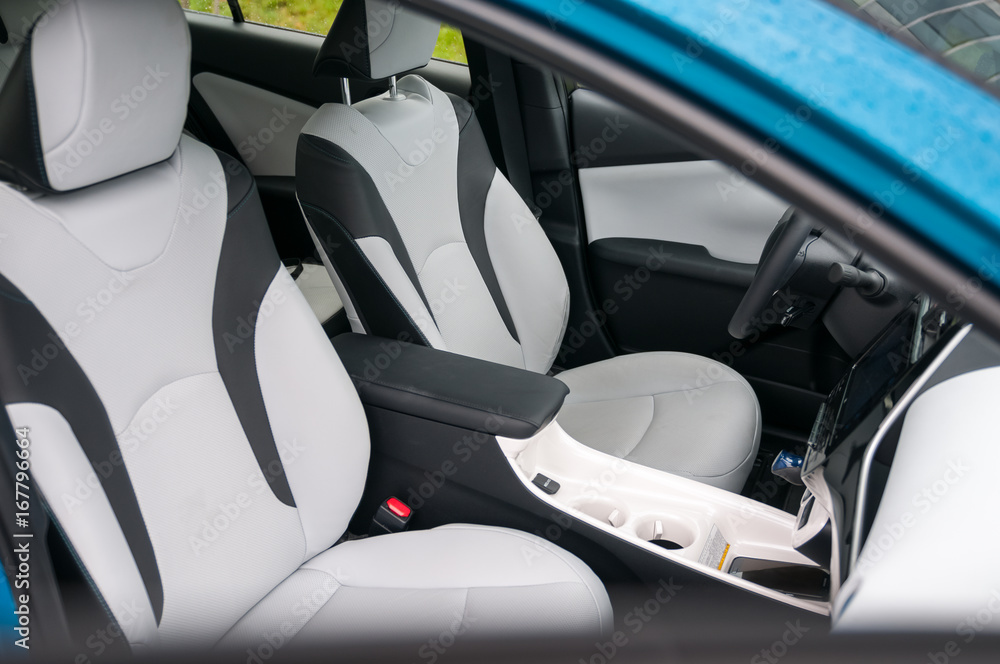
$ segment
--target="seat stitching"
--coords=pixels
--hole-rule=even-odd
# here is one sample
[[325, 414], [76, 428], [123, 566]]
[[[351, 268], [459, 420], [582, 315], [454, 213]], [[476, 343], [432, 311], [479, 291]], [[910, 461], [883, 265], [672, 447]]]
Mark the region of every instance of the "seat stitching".
[[683, 388], [676, 390], [671, 390], [656, 392], [651, 395], [640, 394], [632, 396], [624, 396], [582, 400], [568, 405], [580, 405], [594, 403], [603, 403], [648, 397], [652, 398], [658, 396], [690, 392], [697, 392], [714, 386], [737, 381], [722, 381], [717, 383], [700, 388], [693, 387], [689, 388]]
[[[550, 553], [556, 557], [576, 576], [580, 583], [586, 587], [591, 596], [598, 611], [599, 625], [603, 631], [603, 621], [600, 610], [600, 604], [597, 600], [593, 590], [564, 555], [569, 555], [568, 552], [553, 544], [551, 549], [543, 547], [546, 552]], [[534, 544], [543, 543], [552, 543], [540, 538], [535, 538], [524, 535], [518, 531], [509, 530], [505, 529], [501, 530], [494, 527], [471, 528], [465, 528], [456, 524], [452, 524], [441, 527], [441, 529], [456, 530], [476, 530], [499, 533], [526, 541]]]
[[[712, 475], [698, 474], [690, 473], [690, 477], [707, 478], [719, 478], [731, 475], [750, 458], [755, 453], [751, 444], [750, 449], [744, 457], [733, 469], [720, 474]], [[755, 409], [754, 423], [755, 439], [757, 438], [756, 433], [756, 427], [760, 418], [759, 409]], [[627, 458], [632, 454], [642, 441], [636, 445], [624, 458], [629, 461], [643, 465], [638, 460]], [[677, 470], [667, 471], [675, 474], [681, 471]], [[755, 398], [755, 394], [750, 390], [751, 395]], [[747, 386], [743, 385], [744, 389], [747, 389]]]
[[454, 241], [447, 242], [436, 247], [430, 252], [426, 256], [423, 263], [420, 268], [417, 272], [418, 276], [422, 273], [427, 264], [431, 256], [439, 250], [451, 245], [457, 244], [466, 245], [467, 247], [467, 242], [463, 240], [456, 240]]
[[643, 432], [637, 441], [624, 456], [625, 459], [637, 449], [637, 448], [643, 441], [649, 432], [653, 421], [654, 421], [656, 412], [655, 395], [650, 395], [649, 398], [652, 403], [649, 420]]

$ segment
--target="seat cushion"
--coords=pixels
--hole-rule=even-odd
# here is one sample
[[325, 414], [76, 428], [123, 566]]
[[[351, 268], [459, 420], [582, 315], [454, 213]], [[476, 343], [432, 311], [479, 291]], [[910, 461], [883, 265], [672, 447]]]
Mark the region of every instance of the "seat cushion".
[[739, 493], [748, 475], [758, 448], [761, 429], [760, 409], [753, 390], [739, 374], [719, 362], [692, 354], [668, 352], [652, 352], [621, 356], [561, 373], [556, 376], [570, 388], [570, 394], [557, 417], [560, 426], [578, 441], [606, 454]]
[[408, 532], [345, 542], [310, 559], [243, 617], [219, 644], [222, 648], [254, 649], [278, 640], [306, 646], [363, 639], [423, 640], [451, 633], [465, 640], [478, 637], [541, 636], [594, 637], [611, 629], [612, 611], [606, 591], [596, 575], [579, 559], [545, 540], [520, 531], [477, 525], [447, 525], [432, 530]]

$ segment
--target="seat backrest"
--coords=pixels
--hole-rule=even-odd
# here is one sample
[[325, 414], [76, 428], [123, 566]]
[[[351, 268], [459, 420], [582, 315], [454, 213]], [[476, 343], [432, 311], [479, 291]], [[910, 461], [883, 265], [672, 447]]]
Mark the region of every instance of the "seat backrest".
[[239, 163], [180, 133], [187, 111], [190, 47], [186, 17], [175, 0], [65, 0], [31, 33], [0, 96], [0, 300], [0, 396], [16, 429], [28, 429], [33, 481], [110, 612], [132, 645], [213, 644], [246, 612], [305, 561], [338, 541], [361, 497], [369, 455], [367, 424], [358, 396], [313, 314], [276, 255], [252, 178]]
[[[540, 372], [550, 369], [566, 327], [569, 300], [567, 283], [558, 258], [535, 217], [495, 165], [471, 105], [412, 74], [398, 81], [398, 91], [352, 105], [326, 104], [306, 123], [300, 135], [296, 166], [297, 193], [313, 237], [340, 292], [354, 331], [392, 337], [405, 336], [436, 348]], [[314, 65], [316, 74], [380, 78], [428, 63], [439, 26], [387, 0], [346, 0]]]

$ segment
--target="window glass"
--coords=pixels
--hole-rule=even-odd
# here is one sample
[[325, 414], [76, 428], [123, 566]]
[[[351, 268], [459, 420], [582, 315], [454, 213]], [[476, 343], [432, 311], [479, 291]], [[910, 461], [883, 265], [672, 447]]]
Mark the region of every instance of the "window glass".
[[[240, 6], [245, 20], [278, 27], [325, 35], [328, 31], [344, 0], [240, 0]], [[461, 32], [456, 28], [443, 24], [433, 56], [441, 59], [468, 64]], [[225, 0], [180, 0], [180, 4], [186, 9], [202, 12], [231, 16], [228, 4]]]
[[181, 6], [185, 9], [198, 12], [214, 14], [226, 16], [231, 18], [231, 12], [226, 0], [180, 0]]
[[873, 20], [886, 32], [906, 42], [938, 54], [987, 83], [1000, 87], [1000, 2], [992, 0], [832, 0], [847, 8], [863, 13]]

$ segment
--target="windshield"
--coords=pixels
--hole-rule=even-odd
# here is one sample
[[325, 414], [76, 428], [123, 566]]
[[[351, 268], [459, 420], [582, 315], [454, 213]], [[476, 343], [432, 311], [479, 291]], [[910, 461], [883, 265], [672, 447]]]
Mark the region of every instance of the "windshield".
[[1000, 2], [994, 0], [834, 0], [835, 4], [866, 19], [884, 32], [919, 50], [935, 54], [943, 61], [968, 74], [974, 79], [986, 84], [993, 92], [1000, 92]]

